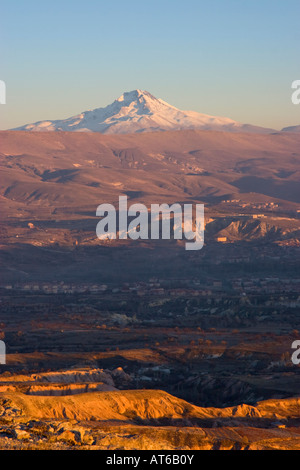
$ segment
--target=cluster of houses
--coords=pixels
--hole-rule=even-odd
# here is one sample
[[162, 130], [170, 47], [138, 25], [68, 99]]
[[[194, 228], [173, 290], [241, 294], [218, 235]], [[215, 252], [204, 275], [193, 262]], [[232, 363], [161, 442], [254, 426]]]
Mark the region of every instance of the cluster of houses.
[[232, 199], [230, 200], [224, 200], [223, 199], [222, 204], [237, 204], [240, 208], [261, 209], [272, 210], [279, 207], [279, 203], [269, 202], [263, 202], [259, 203], [246, 202], [248, 203], [242, 202], [238, 199]]
[[255, 277], [251, 278], [236, 278], [227, 280], [225, 284], [221, 280], [215, 279], [208, 280], [205, 285], [196, 279], [171, 281], [155, 279], [153, 278], [146, 282], [126, 283], [118, 287], [104, 284], [88, 283], [71, 284], [63, 282], [43, 283], [34, 282], [10, 284], [5, 284], [0, 287], [10, 291], [17, 290], [19, 291], [54, 294], [65, 294], [88, 293], [96, 294], [109, 293], [114, 294], [119, 293], [123, 294], [134, 293], [139, 296], [161, 296], [165, 295], [172, 296], [206, 296], [208, 297], [224, 290], [228, 293], [233, 292], [241, 292], [256, 294], [286, 292], [300, 292], [300, 279], [287, 279], [276, 277], [270, 277], [262, 278]]
[[291, 292], [300, 294], [300, 279], [284, 279], [277, 277], [268, 277], [264, 278], [258, 278], [242, 279], [240, 278], [232, 280], [231, 284], [234, 291], [250, 293], [255, 294], [262, 294], [266, 293], [271, 294], [286, 293]]
[[167, 281], [155, 279], [151, 279], [147, 282], [125, 283], [118, 287], [113, 286], [109, 286], [105, 284], [91, 284], [87, 283], [71, 284], [63, 282], [51, 282], [43, 283], [33, 282], [9, 284], [0, 285], [0, 288], [10, 291], [18, 291], [55, 294], [97, 293], [101, 294], [106, 292], [114, 294], [119, 293], [135, 293], [139, 296], [148, 295], [154, 295], [158, 296], [167, 294], [172, 296], [189, 295], [208, 295], [212, 294], [211, 288], [222, 287], [222, 281], [212, 281], [209, 286], [200, 286], [200, 283], [196, 281], [175, 281], [173, 286]]
[[90, 292], [100, 292], [98, 293], [105, 292], [108, 288], [108, 286], [103, 284], [93, 284], [83, 283], [79, 284], [59, 282], [49, 282], [45, 283], [31, 282], [26, 283], [6, 284], [1, 287], [7, 290], [18, 290], [28, 292], [40, 292], [52, 294], [70, 294]]

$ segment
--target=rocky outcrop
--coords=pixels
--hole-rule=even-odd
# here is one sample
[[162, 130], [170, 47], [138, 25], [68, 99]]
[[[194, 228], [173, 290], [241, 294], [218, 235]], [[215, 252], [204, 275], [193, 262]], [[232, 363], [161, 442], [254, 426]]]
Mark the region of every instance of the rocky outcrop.
[[73, 383], [96, 382], [102, 382], [108, 385], [114, 386], [114, 383], [110, 373], [101, 369], [93, 369], [88, 368], [84, 369], [80, 369], [70, 370], [56, 372], [49, 372], [41, 374], [36, 374], [32, 375], [33, 380], [37, 382], [60, 383], [66, 383], [70, 384]]
[[0, 377], [0, 392], [22, 392], [28, 395], [45, 396], [62, 396], [103, 391], [116, 391], [119, 387], [128, 389], [128, 385], [132, 379], [130, 375], [125, 373], [123, 369], [119, 367], [113, 370], [105, 370], [97, 368], [90, 368], [77, 368], [66, 370], [37, 374], [12, 376], [11, 378], [8, 376]]
[[113, 391], [118, 389], [111, 385], [106, 384], [102, 382], [97, 383], [85, 384], [69, 384], [67, 385], [63, 384], [41, 385], [31, 385], [27, 392], [28, 395], [47, 396], [62, 396], [93, 392], [96, 391]]

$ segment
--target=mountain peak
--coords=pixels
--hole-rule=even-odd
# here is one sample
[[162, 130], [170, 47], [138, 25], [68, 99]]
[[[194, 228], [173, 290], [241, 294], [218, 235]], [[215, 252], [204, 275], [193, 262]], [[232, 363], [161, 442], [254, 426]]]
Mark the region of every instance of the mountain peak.
[[143, 113], [147, 114], [151, 113], [155, 113], [161, 111], [166, 107], [176, 109], [178, 109], [161, 100], [157, 98], [146, 90], [137, 89], [129, 92], [125, 92], [114, 102], [126, 107], [130, 107], [130, 105], [134, 104], [136, 109], [139, 114]]
[[128, 92], [124, 92], [116, 101], [125, 101], [143, 99], [151, 99], [157, 101], [158, 101], [158, 99], [150, 93], [148, 91], [139, 89], [136, 89]]
[[130, 101], [138, 99], [139, 97], [143, 97], [144, 95], [149, 94], [147, 91], [145, 91], [138, 89], [136, 89], [128, 92], [124, 92], [116, 101]]

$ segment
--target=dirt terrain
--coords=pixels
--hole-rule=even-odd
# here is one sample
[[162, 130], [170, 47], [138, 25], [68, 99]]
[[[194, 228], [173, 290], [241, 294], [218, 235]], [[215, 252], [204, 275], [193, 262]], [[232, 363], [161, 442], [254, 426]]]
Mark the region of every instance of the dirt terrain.
[[[192, 130], [186, 131], [117, 135], [0, 131], [0, 208], [1, 212], [0, 233], [0, 340], [6, 344], [6, 364], [0, 364], [0, 449], [7, 449], [252, 449], [299, 449], [300, 427], [299, 366], [292, 362], [292, 343], [300, 338], [300, 305], [299, 250], [300, 243], [299, 190], [300, 135], [295, 133], [250, 134]], [[186, 252], [183, 240], [122, 240], [100, 241], [96, 235], [96, 207], [103, 203], [118, 204], [119, 195], [127, 195], [129, 204], [142, 203], [148, 207], [155, 203], [203, 203], [205, 207], [205, 243], [200, 251]]]

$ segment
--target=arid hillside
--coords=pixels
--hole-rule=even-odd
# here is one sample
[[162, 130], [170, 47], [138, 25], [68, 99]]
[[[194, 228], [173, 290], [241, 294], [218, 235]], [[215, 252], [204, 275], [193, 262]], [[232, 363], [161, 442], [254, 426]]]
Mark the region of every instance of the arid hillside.
[[1, 145], [0, 149], [1, 163], [1, 194], [5, 212], [9, 216], [20, 217], [22, 212], [40, 215], [42, 207], [45, 218], [61, 208], [65, 208], [65, 216], [71, 209], [78, 217], [83, 207], [92, 215], [99, 203], [117, 201], [119, 194], [127, 194], [130, 199], [145, 203], [201, 200], [210, 204], [219, 202], [223, 199], [247, 199], [247, 194], [255, 193], [261, 200], [278, 199], [292, 203], [299, 202], [298, 186], [300, 155], [300, 138], [298, 134], [277, 133], [265, 135], [257, 134], [236, 134], [208, 131], [183, 131], [112, 136], [95, 134], [67, 133], [33, 133], [6, 131], [0, 133]]
[[0, 393], [0, 417], [1, 423], [0, 448], [43, 449], [81, 448], [86, 449], [105, 449], [174, 450], [178, 449], [193, 450], [211, 450], [215, 449], [232, 450], [260, 450], [300, 448], [300, 437], [298, 424], [300, 417], [300, 399], [272, 400], [260, 402], [255, 406], [243, 405], [222, 409], [197, 407], [159, 390], [98, 392], [60, 397], [30, 396], [15, 392]]
[[[145, 204], [149, 208], [152, 203], [203, 203], [205, 207], [206, 230], [205, 243], [224, 237], [229, 242], [258, 240], [294, 244], [299, 244], [299, 219], [298, 215], [299, 187], [300, 138], [298, 134], [287, 133], [257, 134], [186, 130], [122, 135], [102, 135], [97, 133], [39, 132], [4, 131], [0, 133], [0, 164], [2, 177], [0, 185], [1, 233], [1, 263], [8, 280], [22, 281], [37, 278], [45, 265], [49, 267], [45, 278], [53, 279], [58, 271], [62, 279], [73, 279], [77, 272], [84, 273], [84, 279], [101, 277], [98, 267], [105, 264], [108, 255], [112, 264], [115, 257], [125, 263], [132, 250], [139, 259], [136, 269], [145, 264], [156, 266], [163, 257], [165, 267], [174, 260], [174, 253], [182, 254], [183, 243], [168, 243], [168, 251], [164, 243], [147, 240], [141, 242], [100, 242], [96, 235], [96, 226], [99, 220], [95, 212], [100, 203], [113, 203], [118, 210], [118, 196], [127, 195], [129, 205], [136, 202]], [[121, 248], [112, 254], [109, 246]], [[124, 272], [113, 267], [112, 272]]]

